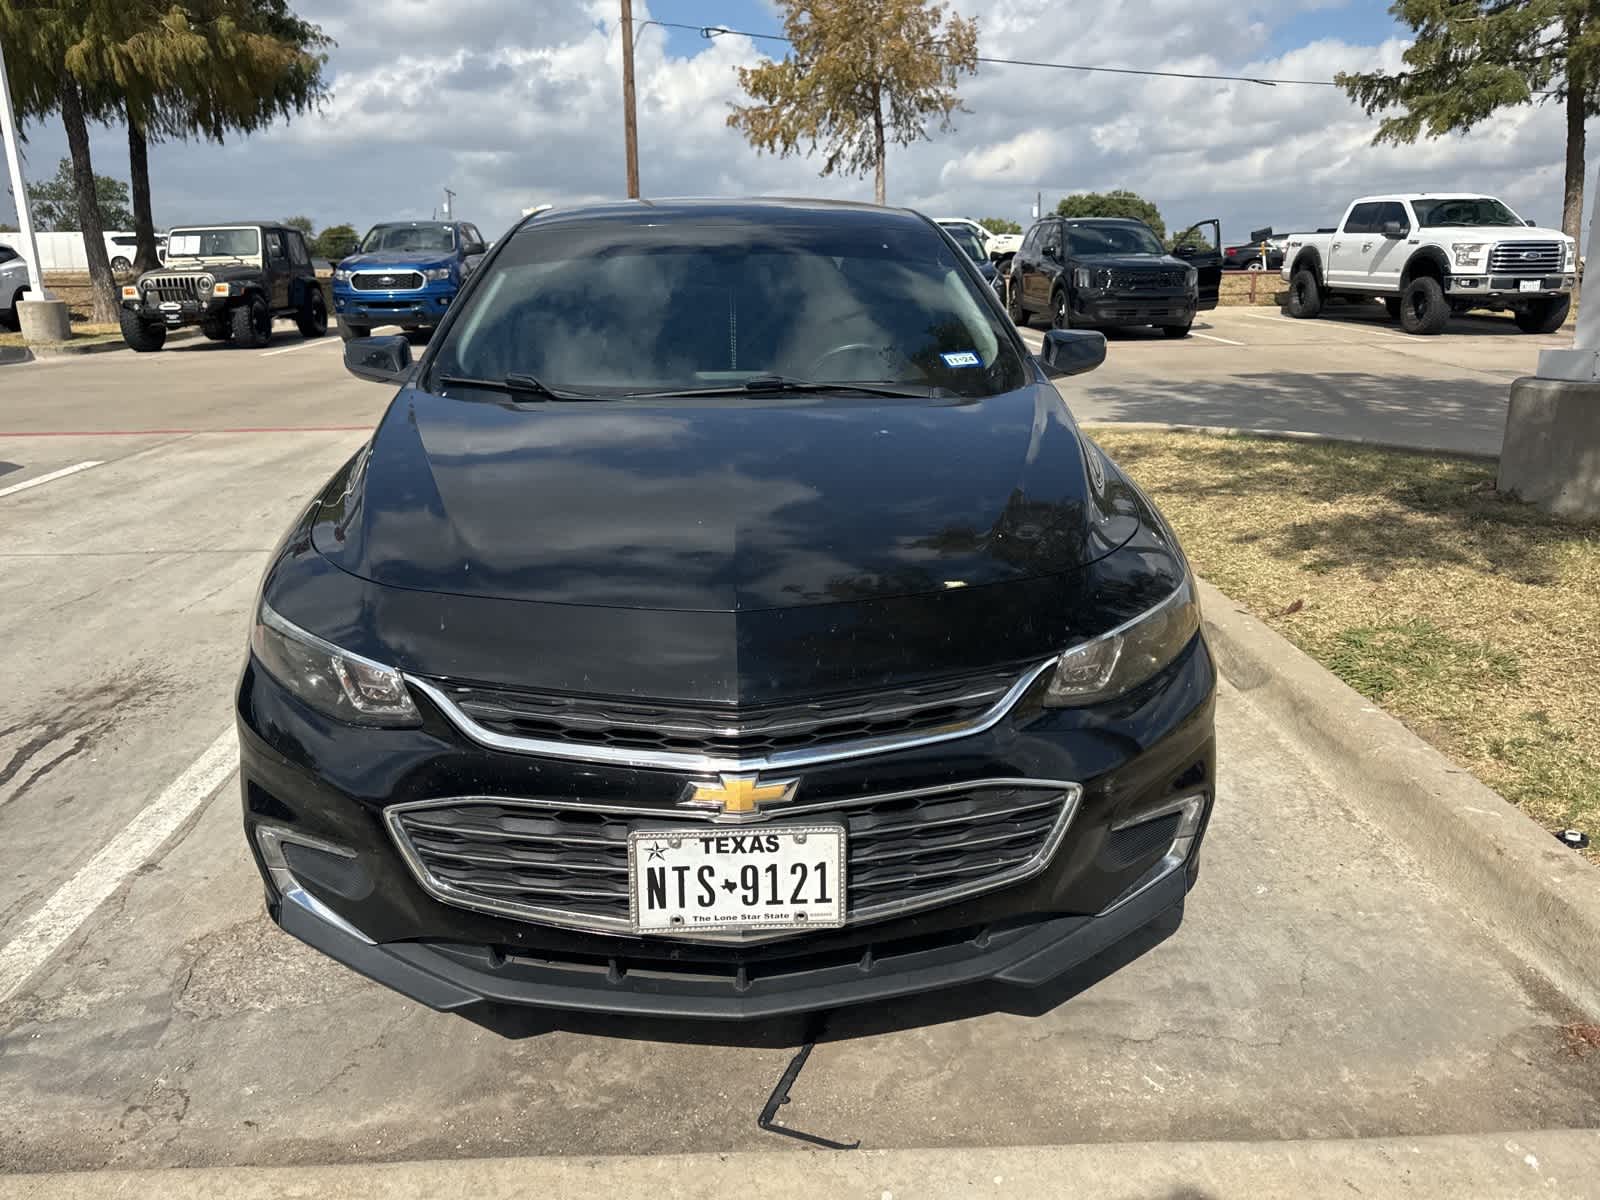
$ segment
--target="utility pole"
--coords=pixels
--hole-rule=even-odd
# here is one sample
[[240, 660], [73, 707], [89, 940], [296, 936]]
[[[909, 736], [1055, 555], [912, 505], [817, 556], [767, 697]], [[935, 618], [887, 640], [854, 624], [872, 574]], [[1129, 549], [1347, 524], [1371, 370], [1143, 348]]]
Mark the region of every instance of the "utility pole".
[[448, 188], [444, 188], [445, 203], [444, 208], [445, 220], [450, 220], [453, 215], [453, 200], [456, 193]]
[[620, 0], [623, 65], [623, 90], [627, 196], [632, 199], [640, 196], [638, 160], [634, 69], [632, 0]]
[[19, 228], [25, 248], [31, 293], [34, 300], [43, 301], [48, 298], [43, 285], [37, 246], [19, 154], [19, 135], [9, 89], [3, 46], [0, 46], [0, 138], [4, 143], [12, 194], [17, 212]]

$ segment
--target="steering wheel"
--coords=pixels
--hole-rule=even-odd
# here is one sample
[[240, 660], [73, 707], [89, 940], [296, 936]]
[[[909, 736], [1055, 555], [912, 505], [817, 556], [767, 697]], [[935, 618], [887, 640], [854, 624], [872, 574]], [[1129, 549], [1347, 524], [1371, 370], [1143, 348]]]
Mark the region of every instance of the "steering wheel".
[[853, 342], [838, 346], [824, 353], [815, 360], [808, 371], [808, 378], [816, 379], [820, 377], [822, 365], [831, 359], [847, 353], [865, 351], [876, 353], [882, 348], [866, 342]]

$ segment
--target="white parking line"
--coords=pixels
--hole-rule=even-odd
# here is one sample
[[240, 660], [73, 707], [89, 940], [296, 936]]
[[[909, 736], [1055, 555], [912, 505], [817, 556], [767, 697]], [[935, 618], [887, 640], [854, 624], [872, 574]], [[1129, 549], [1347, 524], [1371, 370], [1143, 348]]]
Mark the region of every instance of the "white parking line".
[[0, 489], [0, 497], [8, 496], [103, 464], [103, 460], [92, 460], [82, 462], [17, 483]]
[[1203, 333], [1191, 330], [1191, 336], [1236, 347], [1242, 347], [1248, 345], [1246, 343], [1213, 335]]
[[[1344, 322], [1325, 321], [1318, 323], [1321, 328], [1337, 329], [1378, 336], [1384, 336], [1409, 341], [1413, 340], [1410, 335], [1375, 329], [1366, 324], [1359, 324]], [[1239, 314], [1252, 319], [1263, 320], [1302, 326], [1309, 324], [1311, 319], [1300, 319], [1251, 313]]]
[[19, 932], [0, 951], [0, 1004], [15, 994], [77, 931], [109, 897], [167, 841], [216, 791], [238, 767], [236, 732], [230, 727], [151, 803], [20, 926]]
[[325, 337], [316, 339], [308, 339], [299, 344], [279, 349], [263, 352], [259, 355], [264, 357], [280, 355], [295, 352], [307, 348], [321, 345], [340, 344], [342, 339]]

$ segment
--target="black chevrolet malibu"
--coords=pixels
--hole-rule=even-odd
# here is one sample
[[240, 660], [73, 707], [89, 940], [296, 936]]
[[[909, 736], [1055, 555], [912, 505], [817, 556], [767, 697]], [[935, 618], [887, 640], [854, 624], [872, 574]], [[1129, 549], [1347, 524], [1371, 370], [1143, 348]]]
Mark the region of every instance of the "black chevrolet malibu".
[[266, 570], [237, 699], [245, 828], [275, 918], [288, 933], [424, 1004], [483, 1018], [505, 1004], [707, 1018], [748, 1018], [872, 1001], [975, 981], [1038, 986], [1183, 906], [1214, 797], [1213, 681], [1189, 568], [1167, 524], [1145, 496], [1078, 428], [1052, 382], [1103, 360], [1099, 333], [1055, 330], [1032, 356], [960, 247], [922, 215], [861, 205], [759, 201], [641, 203], [544, 212], [514, 228], [477, 270], [418, 364], [400, 337], [352, 340], [346, 365], [400, 388], [370, 440], [324, 487], [291, 529]]

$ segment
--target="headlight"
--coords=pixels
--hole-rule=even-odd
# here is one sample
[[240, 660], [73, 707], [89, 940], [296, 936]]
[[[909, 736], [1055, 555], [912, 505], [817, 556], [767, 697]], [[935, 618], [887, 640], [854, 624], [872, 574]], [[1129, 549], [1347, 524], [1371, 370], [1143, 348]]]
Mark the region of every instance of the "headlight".
[[155, 280], [151, 278], [145, 278], [140, 280], [138, 285], [141, 290], [147, 291], [155, 288]]
[[1198, 285], [1198, 269], [1189, 265], [1186, 269], [1186, 287], [1191, 290], [1197, 289]]
[[349, 282], [352, 273], [349, 269], [337, 268], [333, 271], [332, 278], [335, 282]]
[[1568, 240], [1565, 245], [1564, 270], [1570, 271], [1576, 266], [1576, 256], [1575, 241]]
[[1085, 268], [1080, 267], [1074, 269], [1074, 285], [1079, 288], [1089, 288], [1091, 285], [1091, 274], [1089, 270]]
[[426, 279], [430, 281], [442, 281], [451, 278], [451, 269], [447, 267], [427, 269], [424, 273]]
[[196, 281], [197, 292], [201, 294], [209, 293], [212, 289], [215, 283], [215, 277], [209, 274], [201, 274]]
[[421, 720], [398, 671], [340, 648], [293, 625], [262, 600], [251, 635], [251, 649], [270, 675], [310, 706], [331, 717], [354, 724], [388, 726], [416, 726]]
[[1121, 626], [1062, 653], [1042, 703], [1054, 707], [1082, 706], [1113, 699], [1144, 683], [1176, 658], [1200, 629], [1200, 612], [1192, 581], [1186, 571], [1184, 581], [1168, 599]]
[[1458, 243], [1453, 246], [1454, 263], [1457, 267], [1475, 266], [1488, 246], [1484, 243]]

